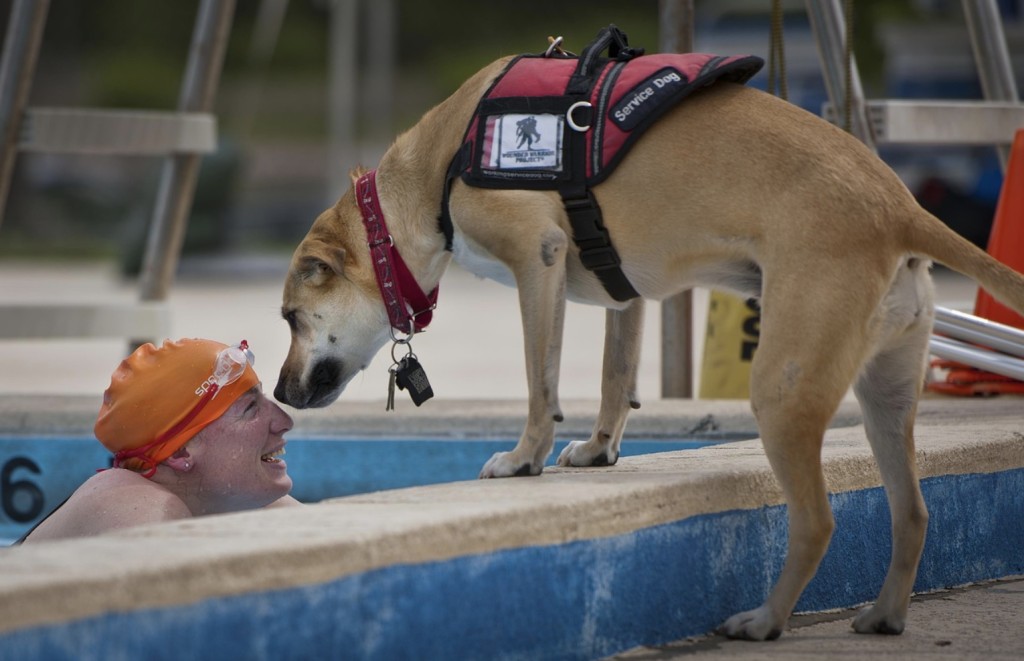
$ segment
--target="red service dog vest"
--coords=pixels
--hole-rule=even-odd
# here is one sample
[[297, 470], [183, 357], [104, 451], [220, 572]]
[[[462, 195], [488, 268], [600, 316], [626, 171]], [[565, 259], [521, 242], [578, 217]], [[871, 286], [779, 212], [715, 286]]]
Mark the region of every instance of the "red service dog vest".
[[646, 128], [688, 95], [720, 79], [744, 84], [763, 66], [763, 59], [752, 56], [725, 57], [708, 54], [660, 54], [643, 56], [643, 49], [629, 48], [624, 32], [610, 25], [577, 57], [570, 54], [552, 53], [516, 56], [498, 77], [480, 101], [449, 171], [442, 211], [442, 228], [450, 233], [447, 196], [451, 179], [458, 176], [471, 187], [560, 190], [585, 267], [595, 272], [614, 299], [622, 301], [638, 296], [618, 266], [620, 262], [603, 223], [599, 206], [589, 189], [608, 177]]

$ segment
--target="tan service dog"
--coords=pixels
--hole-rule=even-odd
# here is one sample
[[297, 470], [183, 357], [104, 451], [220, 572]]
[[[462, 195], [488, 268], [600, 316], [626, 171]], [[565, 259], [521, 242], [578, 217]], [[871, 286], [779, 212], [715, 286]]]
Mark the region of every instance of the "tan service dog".
[[[782, 574], [763, 606], [731, 617], [722, 627], [729, 636], [762, 639], [777, 637], [826, 550], [834, 526], [819, 458], [826, 426], [852, 383], [862, 406], [867, 433], [883, 477], [892, 513], [892, 563], [876, 604], [858, 615], [853, 626], [859, 632], [899, 633], [903, 630], [928, 518], [918, 485], [912, 432], [934, 313], [928, 258], [971, 276], [1014, 309], [1024, 312], [1024, 278], [986, 255], [919, 207], [895, 174], [856, 139], [809, 113], [752, 88], [720, 82], [693, 95], [651, 127], [610, 178], [594, 190], [629, 281], [644, 298], [663, 299], [695, 285], [722, 287], [762, 299], [760, 345], [752, 366], [751, 401], [765, 450], [788, 502], [789, 550]], [[500, 60], [483, 69], [394, 142], [376, 171], [380, 203], [397, 247], [425, 292], [436, 286], [452, 257], [472, 271], [518, 286], [527, 360], [529, 408], [525, 430], [514, 450], [497, 454], [484, 465], [481, 478], [539, 474], [553, 446], [554, 422], [561, 418], [557, 393], [564, 306], [566, 298], [608, 307], [600, 410], [590, 440], [573, 442], [557, 459], [560, 466], [614, 465], [630, 407], [637, 407], [636, 384], [643, 301], [613, 302], [595, 276], [581, 266], [558, 192], [473, 189], [456, 180], [450, 197], [456, 248], [449, 254], [437, 225], [445, 176], [478, 100], [509, 60]], [[285, 286], [282, 311], [292, 330], [291, 346], [274, 395], [297, 408], [327, 406], [389, 339], [389, 324], [369, 259], [366, 232], [351, 190], [318, 218], [296, 251]]]

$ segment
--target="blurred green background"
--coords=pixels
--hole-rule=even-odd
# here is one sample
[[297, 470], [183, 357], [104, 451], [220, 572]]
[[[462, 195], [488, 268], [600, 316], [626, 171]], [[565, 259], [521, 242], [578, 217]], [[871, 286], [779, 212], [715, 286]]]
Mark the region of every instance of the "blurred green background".
[[[253, 47], [261, 0], [238, 0], [217, 101], [220, 149], [204, 159], [185, 246], [185, 255], [289, 254], [315, 217], [340, 191], [344, 169], [357, 164], [373, 165], [392, 139], [479, 68], [503, 55], [544, 50], [548, 35], [564, 35], [567, 48], [578, 52], [605, 24], [616, 23], [628, 33], [632, 44], [658, 50], [658, 0], [609, 1], [527, 0], [391, 0], [383, 4], [390, 14], [390, 50], [369, 19], [375, 0], [356, 0], [355, 48], [358, 77], [354, 141], [339, 164], [330, 161], [331, 0], [290, 0], [271, 50], [261, 54]], [[29, 105], [169, 109], [175, 108], [199, 1], [53, 0]], [[160, 162], [157, 158], [21, 154], [0, 231], [0, 258], [37, 256], [119, 260], [127, 274], [136, 271], [152, 208]], [[859, 0], [855, 2], [855, 49], [868, 98], [980, 98], [959, 1], [936, 0]], [[1000, 184], [999, 166], [992, 148], [914, 148], [887, 148], [882, 154], [924, 202], [960, 231], [983, 243]], [[770, 0], [696, 0], [696, 50], [768, 55]], [[826, 97], [803, 2], [785, 2], [787, 63], [791, 100], [817, 113]], [[1000, 1], [1018, 80], [1024, 70], [1021, 1]], [[379, 59], [393, 63], [391, 78], [383, 86], [367, 79], [366, 71]], [[12, 1], [0, 1], [0, 20], [5, 31]], [[765, 87], [764, 71], [750, 84]]]

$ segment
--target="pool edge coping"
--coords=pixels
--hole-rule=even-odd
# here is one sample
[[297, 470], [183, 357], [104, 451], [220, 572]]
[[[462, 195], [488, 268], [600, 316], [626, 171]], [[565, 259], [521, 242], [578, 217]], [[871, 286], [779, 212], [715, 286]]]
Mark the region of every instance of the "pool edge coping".
[[[559, 544], [620, 534], [703, 513], [763, 507], [781, 502], [758, 440], [696, 450], [626, 458], [610, 469], [550, 469], [536, 479], [454, 483], [345, 497], [301, 510], [253, 512], [142, 527], [102, 537], [12, 549], [0, 553], [0, 578], [0, 595], [0, 634], [105, 612], [194, 603], [202, 599], [319, 583], [397, 563], [414, 564], [526, 546]], [[988, 409], [984, 422], [963, 414], [963, 406], [938, 407], [929, 404], [917, 427], [920, 477], [1006, 470], [1024, 467], [1024, 445], [1019, 414], [1002, 404], [970, 407]], [[824, 456], [830, 491], [847, 491], [877, 487], [878, 477], [861, 427], [833, 429], [827, 435]], [[701, 492], [696, 487], [717, 483], [720, 488]], [[47, 580], [31, 578], [48, 570]]]

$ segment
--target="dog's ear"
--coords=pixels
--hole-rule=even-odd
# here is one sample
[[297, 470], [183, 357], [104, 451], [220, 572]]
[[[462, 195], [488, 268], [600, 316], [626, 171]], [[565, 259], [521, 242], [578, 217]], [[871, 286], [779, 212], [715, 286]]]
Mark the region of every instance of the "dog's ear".
[[319, 239], [304, 241], [295, 264], [297, 273], [303, 280], [313, 284], [320, 284], [332, 275], [343, 275], [346, 251], [341, 246], [331, 245]]

